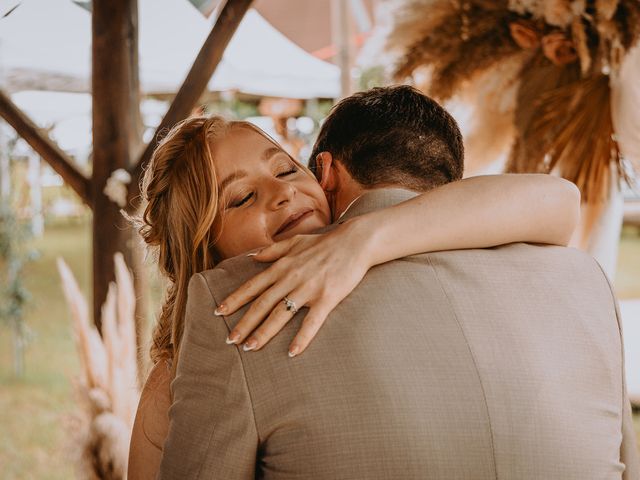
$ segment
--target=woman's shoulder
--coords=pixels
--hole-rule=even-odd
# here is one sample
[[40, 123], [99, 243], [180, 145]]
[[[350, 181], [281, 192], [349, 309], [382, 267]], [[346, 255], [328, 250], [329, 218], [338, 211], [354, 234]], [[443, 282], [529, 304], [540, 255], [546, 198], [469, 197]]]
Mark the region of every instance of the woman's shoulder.
[[149, 441], [161, 449], [168, 431], [168, 411], [171, 404], [170, 386], [171, 380], [171, 371], [170, 364], [166, 361], [160, 361], [152, 367], [142, 391], [139, 406], [139, 411], [142, 415], [141, 420], [142, 427], [145, 434]]
[[169, 426], [168, 411], [171, 404], [170, 386], [171, 378], [171, 369], [169, 363], [165, 361], [160, 361], [152, 367], [142, 391], [133, 427], [129, 458], [129, 473], [135, 473], [135, 478], [154, 478], [159, 466], [163, 445], [167, 435]]

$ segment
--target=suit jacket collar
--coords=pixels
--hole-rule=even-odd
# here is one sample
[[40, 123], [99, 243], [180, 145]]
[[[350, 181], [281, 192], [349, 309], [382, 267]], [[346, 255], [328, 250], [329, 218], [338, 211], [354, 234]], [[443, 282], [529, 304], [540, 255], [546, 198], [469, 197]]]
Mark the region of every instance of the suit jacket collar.
[[389, 207], [405, 201], [418, 195], [418, 193], [410, 190], [399, 188], [378, 188], [364, 193], [353, 202], [336, 222], [341, 223], [358, 216], [374, 211]]

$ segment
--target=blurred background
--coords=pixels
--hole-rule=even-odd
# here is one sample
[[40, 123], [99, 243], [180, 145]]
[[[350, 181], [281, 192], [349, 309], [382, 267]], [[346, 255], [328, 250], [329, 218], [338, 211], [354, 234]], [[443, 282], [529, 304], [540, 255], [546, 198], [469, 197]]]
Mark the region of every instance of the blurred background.
[[[141, 167], [151, 154], [157, 135], [182, 118], [195, 113], [215, 113], [256, 123], [305, 164], [321, 122], [337, 100], [356, 91], [396, 83], [411, 83], [445, 104], [462, 126], [467, 154], [466, 175], [504, 172], [541, 172], [563, 176], [577, 183], [583, 195], [583, 219], [571, 244], [590, 252], [608, 273], [620, 301], [625, 333], [628, 389], [633, 403], [640, 405], [640, 195], [634, 184], [640, 160], [640, 48], [640, 5], [632, 1], [335, 0], [111, 0], [0, 0], [0, 478], [123, 478], [123, 472], [90, 476], [84, 456], [93, 417], [105, 411], [116, 416], [113, 395], [124, 395], [135, 400], [149, 365], [148, 342], [164, 290], [151, 254], [147, 256], [119, 210], [136, 204]], [[122, 394], [104, 375], [129, 368], [135, 385]], [[130, 366], [113, 361], [121, 353]], [[96, 397], [101, 387], [108, 400]]]

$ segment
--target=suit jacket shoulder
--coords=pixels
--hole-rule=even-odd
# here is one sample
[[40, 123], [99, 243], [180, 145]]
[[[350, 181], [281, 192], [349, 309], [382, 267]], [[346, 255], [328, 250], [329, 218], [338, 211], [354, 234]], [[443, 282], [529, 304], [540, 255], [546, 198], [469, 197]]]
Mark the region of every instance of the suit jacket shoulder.
[[242, 362], [237, 348], [224, 344], [229, 331], [223, 320], [212, 313], [216, 306], [207, 282], [201, 274], [197, 274], [190, 280], [185, 326], [175, 378], [172, 383], [173, 403], [169, 412], [170, 426], [162, 457], [159, 479], [216, 478], [224, 479], [253, 478], [258, 440], [251, 400], [245, 378]]

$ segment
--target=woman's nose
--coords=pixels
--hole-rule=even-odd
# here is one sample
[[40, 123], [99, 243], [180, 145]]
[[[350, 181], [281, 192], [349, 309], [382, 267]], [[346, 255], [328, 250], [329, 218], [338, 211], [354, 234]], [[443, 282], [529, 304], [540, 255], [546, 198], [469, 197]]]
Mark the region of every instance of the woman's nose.
[[269, 207], [274, 210], [288, 204], [292, 200], [296, 193], [296, 189], [291, 183], [277, 179], [275, 179], [270, 189], [272, 190], [269, 199]]

